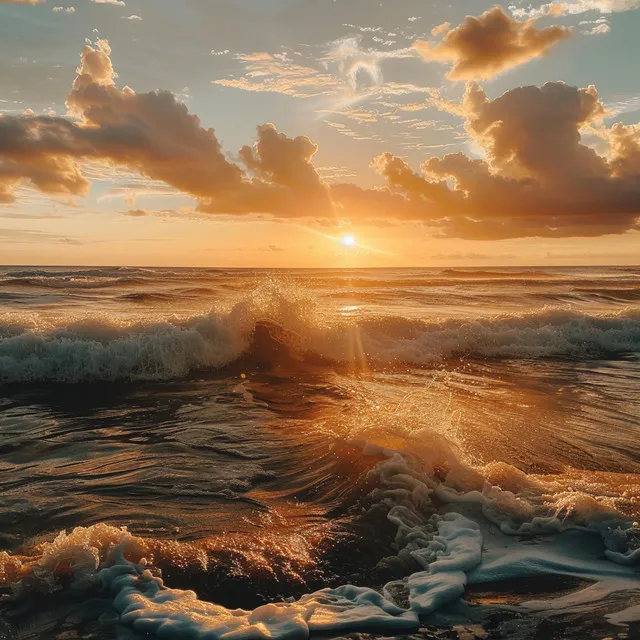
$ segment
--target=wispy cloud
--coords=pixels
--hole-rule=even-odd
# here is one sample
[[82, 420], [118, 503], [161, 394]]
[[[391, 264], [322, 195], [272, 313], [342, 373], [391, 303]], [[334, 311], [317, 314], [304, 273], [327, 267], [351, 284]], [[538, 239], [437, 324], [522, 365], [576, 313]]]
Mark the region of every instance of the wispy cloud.
[[244, 68], [244, 75], [240, 78], [232, 78], [213, 80], [216, 85], [257, 92], [271, 92], [301, 98], [308, 98], [321, 95], [334, 95], [342, 91], [342, 83], [332, 75], [309, 66], [302, 65], [289, 58], [287, 54], [272, 54], [264, 52], [248, 54], [238, 54], [233, 57], [242, 63]]
[[[246, 54], [237, 54], [233, 57], [243, 65], [243, 76], [212, 80], [216, 85], [257, 92], [272, 92], [299, 98], [316, 98], [322, 96], [329, 98], [332, 106], [326, 109], [344, 111], [350, 109], [358, 102], [383, 95], [403, 95], [411, 93], [428, 93], [433, 89], [408, 83], [384, 82], [382, 65], [386, 60], [416, 57], [418, 52], [411, 48], [381, 51], [362, 47], [360, 36], [340, 39], [329, 44], [325, 52], [318, 59], [309, 59], [304, 62], [293, 58], [287, 53], [273, 53], [261, 52]], [[219, 55], [227, 53], [214, 51], [211, 55]]]
[[518, 18], [535, 18], [550, 15], [576, 15], [592, 11], [604, 14], [610, 14], [616, 12], [622, 12], [640, 8], [640, 0], [575, 0], [565, 1], [559, 0], [535, 6], [529, 3], [521, 2], [517, 5], [513, 4], [509, 6], [509, 9], [514, 16]]

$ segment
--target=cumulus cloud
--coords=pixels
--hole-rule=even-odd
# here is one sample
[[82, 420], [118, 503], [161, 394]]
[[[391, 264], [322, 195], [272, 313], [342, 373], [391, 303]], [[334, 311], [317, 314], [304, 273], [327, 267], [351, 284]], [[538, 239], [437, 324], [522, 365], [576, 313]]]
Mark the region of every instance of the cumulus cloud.
[[189, 113], [187, 107], [170, 92], [160, 91], [138, 94], [127, 86], [120, 90], [115, 84], [115, 74], [110, 57], [111, 50], [105, 41], [99, 41], [96, 47], [86, 46], [82, 53], [80, 67], [67, 102], [70, 114], [79, 119], [78, 134], [81, 138], [90, 138], [95, 144], [95, 155], [103, 155], [112, 162], [125, 166], [151, 178], [160, 180], [197, 197], [211, 197], [218, 192], [241, 182], [242, 178], [239, 168], [227, 160], [213, 130], [203, 128], [198, 117]]
[[[440, 211], [447, 215], [436, 224], [444, 236], [484, 239], [494, 239], [529, 236], [561, 237], [566, 236], [594, 236], [637, 228], [640, 214], [640, 138], [637, 127], [618, 125], [608, 128], [600, 124], [605, 113], [594, 86], [580, 89], [557, 82], [538, 87], [519, 87], [492, 101], [477, 84], [468, 86], [461, 112], [465, 114], [467, 130], [475, 142], [485, 153], [485, 159], [473, 159], [461, 153], [428, 159], [422, 166], [422, 175], [414, 174], [404, 161], [387, 154], [376, 159], [377, 170], [386, 177], [390, 188], [403, 194], [415, 209], [415, 198], [422, 198], [425, 218], [433, 217], [433, 203], [441, 201]], [[590, 126], [609, 142], [610, 152], [604, 157], [582, 143], [580, 130]], [[434, 198], [432, 188], [442, 189], [445, 184], [451, 199]], [[408, 172], [413, 173], [411, 182], [404, 179]]]
[[5, 116], [0, 118], [0, 197], [5, 201], [11, 200], [14, 187], [24, 179], [43, 192], [55, 194], [86, 195], [89, 181], [81, 174], [80, 161], [96, 159], [123, 166], [151, 178], [160, 180], [196, 197], [213, 197], [218, 191], [240, 183], [242, 176], [240, 169], [226, 159], [213, 130], [203, 128], [198, 118], [190, 113], [170, 92], [162, 91], [138, 94], [128, 87], [119, 90], [115, 84], [116, 75], [111, 62], [109, 44], [100, 40], [95, 47], [87, 46], [82, 51], [80, 68], [67, 101], [69, 113], [75, 120], [30, 115], [19, 117]]
[[569, 37], [570, 31], [566, 27], [555, 26], [539, 29], [535, 26], [535, 19], [531, 18], [521, 21], [506, 14], [498, 5], [478, 17], [467, 16], [461, 25], [447, 32], [442, 41], [435, 45], [419, 40], [413, 45], [425, 59], [452, 63], [451, 70], [446, 74], [448, 78], [456, 80], [486, 79], [548, 53], [553, 46]]
[[66, 195], [87, 195], [89, 183], [82, 173], [74, 158], [83, 153], [89, 153], [91, 147], [75, 136], [74, 125], [67, 120], [59, 118], [26, 115], [17, 117], [11, 116], [0, 116], [0, 203], [12, 202], [15, 198], [14, 189], [24, 180], [30, 181], [32, 185], [43, 193]]
[[210, 213], [262, 213], [285, 217], [332, 216], [333, 205], [328, 188], [322, 181], [312, 161], [318, 147], [306, 136], [291, 138], [277, 131], [273, 124], [257, 126], [257, 142], [252, 146], [244, 146], [239, 153], [239, 158], [248, 171], [240, 188], [230, 189], [221, 197], [201, 201], [198, 210]]
[[108, 41], [101, 40], [83, 48], [80, 67], [67, 100], [68, 118], [43, 117], [32, 114], [0, 117], [0, 201], [10, 202], [19, 183], [27, 181], [38, 190], [50, 194], [84, 196], [88, 193], [89, 181], [82, 172], [87, 161], [99, 161], [124, 168], [168, 185], [197, 199], [202, 211], [221, 213], [266, 213], [279, 216], [298, 215], [302, 202], [312, 214], [330, 215], [332, 205], [327, 189], [322, 183], [311, 161], [318, 148], [306, 137], [288, 138], [269, 124], [258, 127], [256, 145], [242, 148], [240, 156], [245, 168], [227, 158], [213, 130], [203, 127], [198, 117], [190, 113], [187, 107], [168, 91], [157, 91], [139, 94], [129, 87], [118, 89]]
[[267, 124], [257, 127], [257, 141], [253, 147], [245, 146], [240, 150], [240, 158], [249, 170], [260, 179], [281, 186], [289, 188], [292, 192], [307, 196], [314, 200], [326, 200], [328, 194], [326, 188], [313, 164], [313, 158], [319, 148], [307, 136], [299, 136], [293, 139], [277, 131], [274, 125]]

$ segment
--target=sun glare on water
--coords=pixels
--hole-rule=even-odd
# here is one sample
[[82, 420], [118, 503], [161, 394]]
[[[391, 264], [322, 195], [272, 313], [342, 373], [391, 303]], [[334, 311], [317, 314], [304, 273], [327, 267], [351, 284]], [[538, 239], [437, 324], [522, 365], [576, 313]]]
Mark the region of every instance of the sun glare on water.
[[351, 234], [347, 234], [342, 237], [342, 242], [344, 246], [349, 247], [355, 246], [356, 242], [356, 241], [355, 237]]

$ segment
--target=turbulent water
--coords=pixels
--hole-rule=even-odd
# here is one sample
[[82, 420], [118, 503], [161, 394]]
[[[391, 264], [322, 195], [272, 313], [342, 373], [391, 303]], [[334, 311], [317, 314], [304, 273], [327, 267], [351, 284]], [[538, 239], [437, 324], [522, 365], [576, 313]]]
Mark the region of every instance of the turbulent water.
[[353, 633], [459, 638], [640, 638], [640, 268], [323, 270], [276, 271], [189, 269], [0, 267], [0, 638], [273, 638], [280, 640]]

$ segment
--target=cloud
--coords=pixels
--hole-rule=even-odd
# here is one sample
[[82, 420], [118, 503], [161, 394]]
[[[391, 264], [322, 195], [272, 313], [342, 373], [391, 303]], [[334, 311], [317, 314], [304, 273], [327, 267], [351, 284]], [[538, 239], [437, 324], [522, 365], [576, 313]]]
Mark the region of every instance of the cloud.
[[257, 142], [253, 147], [245, 146], [240, 150], [240, 158], [250, 171], [257, 177], [275, 184], [288, 187], [296, 191], [324, 193], [324, 189], [319, 176], [312, 162], [313, 156], [317, 153], [318, 147], [307, 136], [298, 136], [294, 140], [277, 131], [274, 125], [267, 124], [257, 127]]
[[28, 115], [0, 117], [0, 203], [15, 200], [15, 189], [25, 180], [44, 194], [86, 196], [90, 185], [81, 168], [88, 162], [100, 162], [124, 168], [168, 185], [197, 199], [201, 211], [232, 214], [264, 213], [281, 217], [307, 215], [331, 215], [333, 205], [326, 189], [311, 161], [318, 148], [306, 137], [289, 138], [268, 124], [257, 128], [257, 143], [253, 147], [245, 146], [239, 153], [243, 168], [226, 157], [213, 130], [202, 127], [200, 120], [170, 92], [158, 91], [139, 94], [129, 87], [117, 88], [109, 43], [101, 39], [94, 46], [86, 45], [81, 53], [81, 63], [67, 101], [69, 118]]
[[596, 20], [587, 20], [579, 22], [579, 26], [583, 27], [582, 33], [585, 35], [600, 35], [608, 33], [611, 31], [610, 25], [605, 17], [601, 17]]
[[197, 198], [210, 199], [244, 184], [241, 168], [226, 159], [213, 130], [203, 128], [199, 119], [169, 92], [161, 91], [138, 94], [129, 88], [119, 89], [114, 85], [116, 76], [110, 58], [110, 49], [107, 42], [99, 41], [95, 47], [87, 46], [82, 51], [80, 67], [67, 102], [70, 115], [75, 119], [36, 116], [0, 117], [0, 201], [12, 201], [14, 188], [25, 179], [45, 194], [87, 195], [89, 183], [82, 173], [80, 163], [87, 160], [97, 160], [120, 166], [153, 179], [161, 181]]
[[239, 158], [248, 170], [250, 181], [245, 180], [241, 188], [228, 193], [223, 199], [212, 199], [207, 203], [201, 203], [198, 210], [213, 213], [271, 213], [283, 217], [298, 217], [318, 215], [331, 215], [333, 207], [328, 188], [322, 181], [312, 161], [318, 147], [306, 136], [291, 138], [277, 131], [274, 125], [266, 124], [257, 127], [257, 142], [252, 146], [244, 146], [239, 153]]
[[450, 30], [451, 26], [451, 22], [445, 22], [443, 23], [438, 25], [431, 30], [431, 34], [435, 37], [442, 35]]
[[[607, 113], [594, 86], [579, 89], [559, 82], [514, 89], [491, 101], [478, 84], [469, 84], [461, 104], [452, 104], [432, 96], [430, 104], [462, 118], [468, 135], [483, 157], [474, 159], [460, 152], [426, 159], [419, 171], [389, 152], [376, 156], [371, 167], [384, 179], [387, 186], [367, 189], [357, 185], [323, 180], [323, 172], [312, 164], [319, 148], [306, 136], [289, 138], [270, 124], [258, 126], [255, 143], [241, 148], [235, 161], [226, 156], [213, 130], [207, 128], [169, 91], [139, 93], [128, 87], [118, 88], [107, 41], [84, 47], [79, 68], [67, 101], [68, 117], [37, 116], [32, 113], [0, 116], [0, 202], [14, 201], [17, 188], [25, 183], [45, 194], [85, 196], [90, 186], [89, 177], [132, 172], [196, 199], [196, 212], [232, 216], [252, 214], [285, 219], [348, 220], [380, 225], [403, 221], [422, 224], [440, 236], [488, 240], [519, 237], [597, 236], [637, 229], [640, 212], [640, 126], [617, 124], [605, 127]], [[602, 142], [598, 152], [583, 142], [583, 131]], [[132, 197], [128, 202], [135, 215], [143, 215]]]
[[47, 194], [70, 195], [87, 195], [89, 182], [82, 174], [74, 158], [83, 146], [82, 142], [76, 139], [73, 132], [74, 125], [64, 119], [47, 117], [27, 116], [0, 116], [0, 203], [9, 203], [15, 200], [14, 190], [24, 180], [28, 180], [38, 190]]
[[454, 261], [458, 262], [473, 261], [494, 261], [494, 265], [496, 260], [507, 260], [516, 259], [518, 256], [511, 254], [502, 254], [498, 255], [492, 254], [485, 254], [474, 252], [454, 252], [450, 253], [440, 253], [432, 255], [432, 259], [440, 261]]
[[506, 14], [502, 8], [496, 6], [477, 17], [467, 16], [461, 25], [449, 31], [440, 43], [433, 46], [426, 41], [418, 41], [413, 45], [426, 60], [451, 62], [452, 66], [446, 77], [455, 80], [486, 79], [548, 53], [553, 46], [569, 37], [570, 33], [569, 29], [559, 26], [553, 26], [541, 29], [536, 28], [534, 18], [521, 21]]
[[111, 47], [104, 41], [99, 41], [95, 47], [85, 46], [81, 56], [81, 65], [67, 101], [70, 114], [79, 119], [80, 124], [75, 131], [76, 136], [94, 144], [94, 156], [101, 156], [153, 179], [160, 180], [196, 197], [206, 198], [242, 182], [241, 170], [227, 160], [213, 130], [203, 128], [198, 117], [189, 113], [187, 107], [170, 92], [160, 91], [138, 94], [128, 87], [119, 90], [115, 85], [115, 73], [110, 59]]
[[[444, 236], [477, 239], [495, 239], [534, 236], [550, 237], [593, 236], [622, 232], [637, 228], [640, 214], [640, 128], [618, 124], [606, 129], [601, 123], [605, 112], [594, 86], [580, 89], [557, 82], [538, 87], [517, 87], [491, 102], [479, 85], [468, 86], [463, 105], [453, 110], [465, 114], [467, 131], [485, 155], [485, 159], [473, 159], [461, 153], [428, 159], [422, 166], [422, 175], [415, 174], [404, 160], [385, 154], [376, 159], [375, 167], [387, 180], [389, 187], [405, 196], [415, 213], [416, 201], [421, 201], [423, 219], [434, 219], [434, 204], [445, 217], [434, 223]], [[610, 152], [604, 157], [582, 143], [580, 130], [589, 126], [608, 142]]]
[[[235, 78], [214, 80], [212, 84], [240, 89], [247, 91], [278, 93], [295, 97], [304, 98], [314, 97], [320, 95], [332, 95], [342, 91], [342, 84], [332, 75], [298, 63], [292, 60], [285, 54], [272, 54], [263, 52], [248, 54], [239, 54], [234, 57], [244, 64], [245, 74], [243, 78]], [[212, 55], [221, 55], [213, 52]]]
[[130, 217], [146, 217], [154, 215], [154, 212], [148, 210], [138, 209], [131, 209], [124, 212], [123, 211], [123, 215]]
[[559, 1], [543, 4], [537, 7], [529, 5], [526, 7], [518, 7], [512, 4], [509, 8], [514, 17], [521, 18], [535, 18], [547, 15], [576, 15], [592, 11], [607, 14], [628, 11], [640, 8], [640, 0], [574, 0], [572, 1]]
[[[432, 89], [409, 84], [387, 83], [383, 81], [382, 65], [385, 60], [417, 57], [417, 51], [412, 48], [406, 48], [382, 51], [361, 47], [361, 36], [351, 36], [330, 43], [328, 51], [319, 59], [302, 64], [285, 53], [258, 52], [247, 54], [237, 54], [233, 57], [243, 64], [244, 76], [213, 80], [213, 84], [249, 91], [278, 93], [298, 98], [328, 97], [338, 102], [350, 105], [354, 100], [381, 95], [397, 95], [416, 92], [428, 93]], [[210, 55], [225, 55], [228, 51], [212, 51]]]
[[53, 241], [68, 244], [82, 244], [79, 240], [56, 234], [41, 231], [31, 230], [23, 230], [0, 228], [0, 241], [9, 241], [13, 244], [18, 243], [45, 242], [49, 243]]
[[355, 92], [382, 85], [383, 77], [381, 65], [383, 60], [410, 58], [415, 56], [415, 51], [411, 48], [382, 51], [370, 48], [362, 48], [362, 36], [351, 36], [337, 40], [330, 44], [330, 49], [320, 60], [326, 69], [331, 71]]

